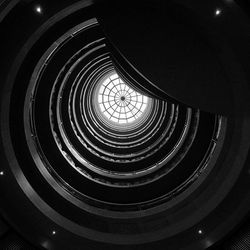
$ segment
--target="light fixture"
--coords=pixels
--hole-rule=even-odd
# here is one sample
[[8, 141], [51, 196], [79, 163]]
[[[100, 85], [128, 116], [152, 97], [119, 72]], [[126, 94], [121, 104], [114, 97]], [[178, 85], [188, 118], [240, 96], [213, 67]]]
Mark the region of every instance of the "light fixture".
[[221, 15], [221, 11], [222, 13], [221, 9], [217, 8], [215, 11], [215, 16], [217, 16]]
[[35, 9], [36, 12], [40, 14], [42, 14], [42, 10], [41, 6], [36, 6]]

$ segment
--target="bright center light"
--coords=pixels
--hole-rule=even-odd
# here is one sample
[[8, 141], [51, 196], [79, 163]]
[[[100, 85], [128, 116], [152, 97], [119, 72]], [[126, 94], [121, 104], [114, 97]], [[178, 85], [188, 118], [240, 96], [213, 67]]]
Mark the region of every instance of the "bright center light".
[[105, 79], [104, 80], [99, 89], [98, 96], [98, 101], [100, 108], [101, 112], [104, 114], [107, 119], [111, 121], [116, 123], [121, 124], [131, 123], [138, 119], [144, 112], [147, 106], [148, 102], [148, 97], [141, 94], [137, 92], [131, 88], [126, 84], [125, 85], [124, 81], [115, 73]]
[[219, 16], [221, 14], [221, 10], [220, 9], [216, 9], [215, 14], [217, 16]]
[[35, 9], [37, 13], [41, 14], [42, 12], [42, 8], [40, 6], [36, 6]]

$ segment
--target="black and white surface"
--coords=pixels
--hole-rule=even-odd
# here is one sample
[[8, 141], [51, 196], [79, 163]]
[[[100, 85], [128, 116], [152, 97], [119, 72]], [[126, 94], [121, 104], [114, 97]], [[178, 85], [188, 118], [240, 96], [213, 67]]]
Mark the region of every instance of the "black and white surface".
[[250, 146], [249, 115], [249, 38], [248, 33], [250, 25], [246, 7], [233, 1], [184, 1], [174, 0], [167, 3], [160, 1], [78, 1], [2, 1], [0, 5], [1, 37], [1, 135], [0, 194], [1, 206], [0, 242], [2, 249], [135, 249], [206, 249], [210, 247], [218, 249], [248, 249], [249, 234], [247, 218], [249, 211], [249, 150]]

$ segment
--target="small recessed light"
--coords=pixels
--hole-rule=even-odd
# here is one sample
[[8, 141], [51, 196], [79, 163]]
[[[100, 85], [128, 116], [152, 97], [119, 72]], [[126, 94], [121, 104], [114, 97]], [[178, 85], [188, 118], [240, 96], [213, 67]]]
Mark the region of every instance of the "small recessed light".
[[52, 232], [52, 235], [55, 235], [56, 233], [56, 231], [54, 229]]
[[222, 9], [216, 9], [215, 11], [215, 15], [218, 16], [220, 15], [222, 11], [220, 10]]
[[42, 10], [41, 6], [36, 6], [35, 9], [36, 12], [40, 14], [42, 14]]
[[198, 234], [203, 234], [203, 231], [202, 230], [198, 230]]
[[0, 171], [0, 175], [3, 176], [4, 175], [4, 171]]

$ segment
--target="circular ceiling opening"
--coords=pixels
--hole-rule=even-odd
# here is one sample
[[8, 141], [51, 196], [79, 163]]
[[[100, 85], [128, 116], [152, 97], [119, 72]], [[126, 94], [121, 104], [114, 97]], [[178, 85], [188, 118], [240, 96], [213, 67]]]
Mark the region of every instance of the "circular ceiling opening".
[[98, 107], [106, 121], [114, 123], [117, 125], [124, 125], [134, 123], [138, 121], [148, 113], [147, 111], [149, 107], [148, 102], [149, 102], [149, 98], [137, 92], [126, 84], [118, 75], [116, 72], [112, 72], [100, 80], [98, 91]]

